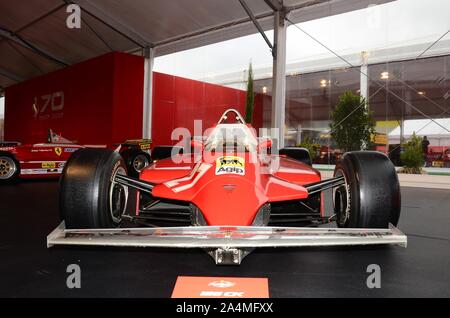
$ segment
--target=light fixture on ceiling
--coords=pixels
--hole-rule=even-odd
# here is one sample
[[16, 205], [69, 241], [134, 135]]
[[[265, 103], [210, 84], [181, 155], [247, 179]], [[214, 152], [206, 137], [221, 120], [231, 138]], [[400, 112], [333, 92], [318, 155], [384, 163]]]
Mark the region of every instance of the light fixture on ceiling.
[[262, 89], [262, 93], [265, 94], [266, 94], [268, 90], [267, 87], [268, 86], [263, 86]]
[[327, 80], [323, 79], [320, 81], [320, 86], [322, 87], [326, 87], [327, 85]]
[[381, 73], [381, 79], [384, 80], [388, 80], [389, 78], [389, 72], [385, 71]]
[[421, 95], [425, 95], [425, 92], [423, 91], [418, 91], [418, 94]]

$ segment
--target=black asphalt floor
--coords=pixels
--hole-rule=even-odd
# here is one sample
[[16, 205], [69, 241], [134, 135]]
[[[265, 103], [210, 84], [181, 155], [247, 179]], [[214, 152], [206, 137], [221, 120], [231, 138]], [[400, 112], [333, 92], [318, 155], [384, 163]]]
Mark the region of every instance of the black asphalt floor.
[[[177, 276], [207, 276], [268, 277], [270, 297], [450, 297], [450, 191], [416, 188], [402, 188], [402, 211], [399, 228], [408, 235], [408, 248], [394, 246], [364, 247], [301, 248], [258, 249], [249, 255], [240, 266], [216, 266], [211, 257], [201, 250], [82, 247], [46, 247], [46, 236], [59, 224], [58, 203], [58, 181], [28, 181], [13, 185], [0, 185], [0, 297], [170, 297]], [[66, 288], [67, 266], [75, 263], [81, 266], [81, 289], [70, 289]], [[369, 274], [365, 271], [370, 263], [381, 266], [381, 289], [369, 289], [365, 283]]]

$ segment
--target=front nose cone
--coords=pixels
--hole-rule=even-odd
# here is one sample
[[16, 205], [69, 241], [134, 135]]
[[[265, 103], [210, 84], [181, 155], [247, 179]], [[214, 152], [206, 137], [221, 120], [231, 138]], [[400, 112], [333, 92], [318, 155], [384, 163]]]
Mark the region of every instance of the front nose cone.
[[266, 202], [266, 198], [261, 192], [256, 189], [254, 184], [238, 176], [218, 177], [206, 185], [197, 195], [193, 200], [194, 204], [199, 207], [203, 214], [208, 225], [229, 225], [240, 226], [251, 225], [259, 208]]

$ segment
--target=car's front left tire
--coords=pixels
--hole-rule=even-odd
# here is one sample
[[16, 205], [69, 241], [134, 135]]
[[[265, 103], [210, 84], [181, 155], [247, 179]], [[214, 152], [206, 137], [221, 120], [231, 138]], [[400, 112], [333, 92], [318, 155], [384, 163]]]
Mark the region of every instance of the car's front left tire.
[[121, 156], [116, 152], [105, 149], [94, 149], [86, 148], [76, 151], [70, 158], [64, 168], [60, 181], [60, 208], [61, 216], [65, 221], [66, 228], [110, 228], [119, 226], [122, 220], [122, 215], [126, 212], [128, 197], [128, 188], [114, 182], [114, 178], [116, 174], [120, 174], [127, 175], [127, 170], [125, 164]]
[[20, 164], [16, 158], [11, 154], [7, 152], [0, 152], [0, 184], [5, 184], [12, 183], [17, 181], [20, 173]]

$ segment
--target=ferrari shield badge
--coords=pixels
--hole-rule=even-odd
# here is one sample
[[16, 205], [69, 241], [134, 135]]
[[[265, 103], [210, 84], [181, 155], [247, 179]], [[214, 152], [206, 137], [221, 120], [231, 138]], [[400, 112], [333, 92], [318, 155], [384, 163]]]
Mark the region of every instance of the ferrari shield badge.
[[245, 159], [241, 157], [235, 156], [225, 156], [218, 158], [216, 161], [216, 170], [215, 174], [218, 175], [226, 174], [230, 174], [245, 175]]
[[54, 150], [57, 156], [60, 156], [62, 152], [62, 148], [61, 147], [58, 147], [54, 148]]

